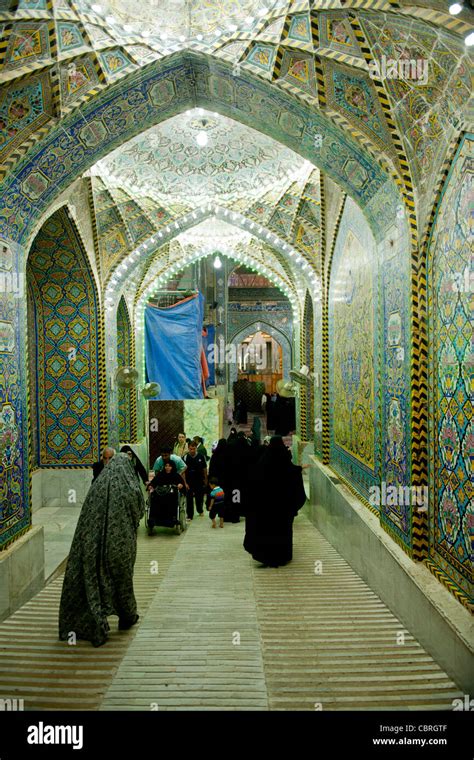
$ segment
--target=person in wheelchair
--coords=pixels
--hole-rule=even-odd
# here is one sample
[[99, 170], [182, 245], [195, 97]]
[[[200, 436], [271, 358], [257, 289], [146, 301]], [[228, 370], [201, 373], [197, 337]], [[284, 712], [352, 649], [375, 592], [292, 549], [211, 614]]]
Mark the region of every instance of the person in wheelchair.
[[172, 526], [176, 523], [178, 508], [178, 494], [184, 487], [184, 483], [182, 477], [178, 474], [175, 462], [170, 460], [165, 463], [162, 471], [158, 472], [148, 485], [148, 489], [150, 493], [150, 508], [148, 522], [148, 534], [152, 536], [154, 525]]

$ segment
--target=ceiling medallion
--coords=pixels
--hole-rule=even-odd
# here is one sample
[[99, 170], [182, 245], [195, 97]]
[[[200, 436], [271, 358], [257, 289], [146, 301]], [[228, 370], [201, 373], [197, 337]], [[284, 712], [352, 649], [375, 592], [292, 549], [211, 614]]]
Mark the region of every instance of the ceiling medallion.
[[189, 125], [192, 128], [201, 131], [203, 130], [206, 131], [212, 130], [218, 126], [218, 122], [216, 120], [205, 117], [201, 117], [190, 120]]

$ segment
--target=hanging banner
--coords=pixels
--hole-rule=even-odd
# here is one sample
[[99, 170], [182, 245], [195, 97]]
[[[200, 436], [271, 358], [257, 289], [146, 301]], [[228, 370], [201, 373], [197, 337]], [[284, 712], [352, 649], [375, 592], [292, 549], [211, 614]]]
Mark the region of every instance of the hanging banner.
[[204, 297], [199, 293], [181, 301], [171, 307], [161, 308], [148, 306], [145, 311], [145, 343], [146, 377], [147, 382], [158, 382], [161, 387], [160, 399], [166, 400], [194, 399], [203, 397], [201, 360], [202, 340], [202, 329], [204, 309]]

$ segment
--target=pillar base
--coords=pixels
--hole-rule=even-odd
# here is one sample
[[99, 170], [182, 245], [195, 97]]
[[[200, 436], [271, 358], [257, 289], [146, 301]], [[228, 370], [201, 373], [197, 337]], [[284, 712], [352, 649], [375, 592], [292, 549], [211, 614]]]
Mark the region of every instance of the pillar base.
[[0, 621], [8, 617], [37, 593], [44, 585], [44, 534], [42, 525], [33, 528], [0, 553]]

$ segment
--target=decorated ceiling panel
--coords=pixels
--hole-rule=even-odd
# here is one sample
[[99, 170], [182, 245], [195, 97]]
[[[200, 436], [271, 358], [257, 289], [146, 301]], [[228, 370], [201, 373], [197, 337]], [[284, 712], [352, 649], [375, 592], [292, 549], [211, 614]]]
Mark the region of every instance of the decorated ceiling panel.
[[415, 20], [399, 20], [387, 15], [375, 20], [367, 15], [362, 15], [361, 24], [373, 53], [373, 59], [383, 79], [383, 84], [393, 105], [393, 115], [398, 126], [409, 161], [414, 182], [420, 194], [426, 192], [446, 154], [446, 148], [467, 117], [472, 100], [472, 58], [462, 40]]
[[[186, 232], [182, 232], [170, 242], [144, 256], [137, 264], [133, 278], [127, 278], [126, 287], [127, 292], [136, 292], [138, 298], [160, 276], [165, 275], [171, 266], [185, 268], [190, 260], [218, 253], [242, 260], [246, 260], [253, 266], [267, 267], [277, 282], [288, 287], [296, 296], [297, 288], [301, 286], [301, 276], [293, 272], [281, 254], [264, 241], [258, 239], [245, 230], [240, 230], [227, 221], [210, 217]], [[137, 280], [141, 285], [135, 290]]]
[[[181, 50], [192, 50], [232, 62], [236, 78], [247, 71], [265, 82], [266, 87], [284, 92], [328, 116], [388, 171], [414, 184], [417, 201], [427, 195], [452, 139], [465, 125], [471, 95], [470, 62], [463, 38], [472, 28], [467, 11], [454, 18], [448, 14], [444, 3], [416, 3], [402, 0], [387, 13], [360, 9], [360, 0], [347, 0], [343, 9], [311, 9], [309, 3], [274, 2], [269, 10], [263, 0], [152, 0], [138, 4], [129, 0], [22, 0], [17, 4], [3, 3], [0, 12], [0, 76], [6, 85], [0, 91], [0, 156], [5, 162], [4, 172], [11, 171], [36, 142], [44, 139], [57, 117], [64, 117], [90, 100], [98, 100], [104, 90], [151, 63]], [[364, 168], [343, 161], [339, 167], [336, 155], [333, 162], [339, 174], [351, 176], [362, 193], [367, 179]], [[213, 170], [220, 173], [230, 195], [235, 190], [222, 164], [237, 159], [229, 158], [227, 144]], [[303, 146], [306, 136], [294, 113], [284, 129], [291, 127]], [[402, 67], [391, 73], [384, 70], [379, 78], [373, 77], [373, 66], [384, 67], [390, 61]], [[162, 102], [167, 90], [169, 103], [173, 96], [169, 84], [158, 85], [154, 98]], [[417, 78], [401, 70], [413, 61], [420, 63]], [[197, 96], [202, 72], [195, 70]], [[210, 121], [206, 128], [217, 137], [218, 131]], [[137, 120], [146, 121], [140, 110], [134, 109]], [[179, 168], [175, 163], [168, 169], [177, 176]], [[156, 145], [157, 150], [166, 154], [166, 146]], [[183, 131], [180, 124], [172, 139]], [[183, 154], [194, 161], [189, 149]], [[187, 115], [181, 115], [185, 128]], [[222, 92], [223, 81], [216, 85]]]
[[[138, 136], [97, 164], [94, 171], [109, 178], [109, 183], [125, 187], [139, 197], [143, 194], [152, 196], [160, 203], [186, 202], [191, 205], [198, 205], [218, 198], [221, 203], [242, 199], [260, 197], [263, 189], [282, 188], [301, 171], [304, 161], [292, 151], [284, 148], [274, 140], [228, 118], [200, 109], [193, 109], [161, 124]], [[207, 145], [200, 147], [195, 140], [201, 132], [207, 139]]]

